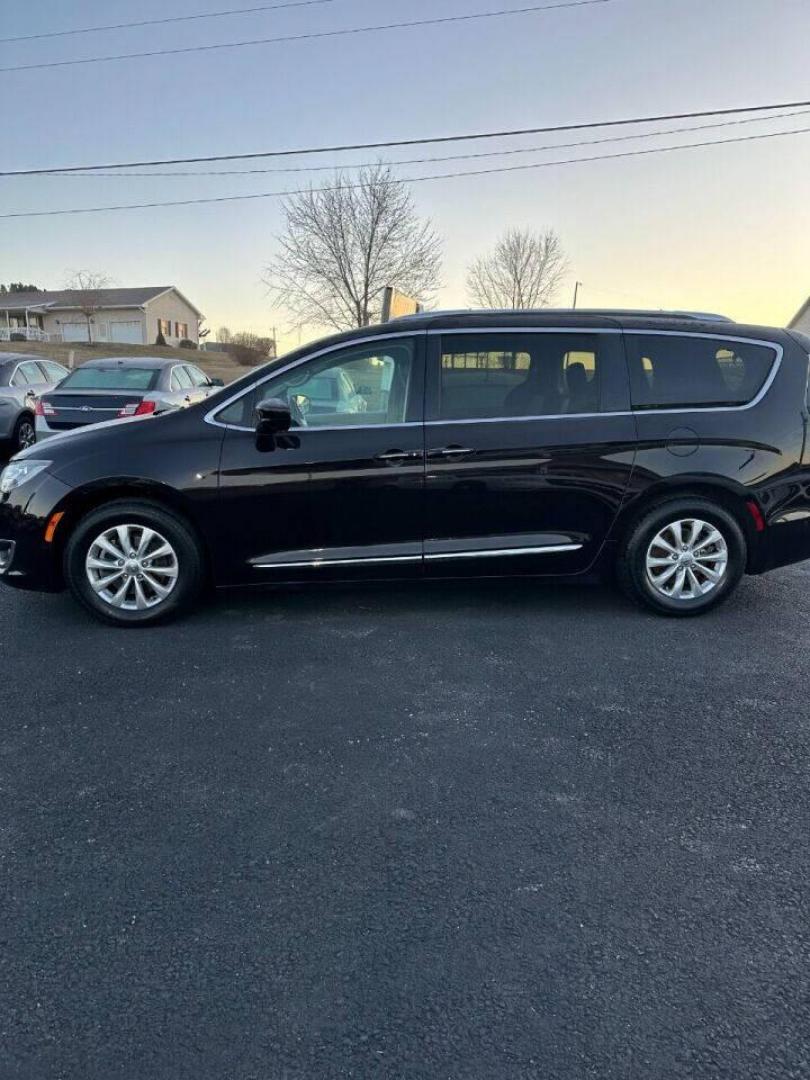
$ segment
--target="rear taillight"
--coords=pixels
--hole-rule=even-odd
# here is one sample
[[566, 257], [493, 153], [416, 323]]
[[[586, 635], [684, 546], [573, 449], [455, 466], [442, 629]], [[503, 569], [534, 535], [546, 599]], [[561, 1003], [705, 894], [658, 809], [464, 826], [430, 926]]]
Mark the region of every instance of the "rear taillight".
[[156, 410], [156, 401], [144, 400], [139, 403], [131, 403], [125, 406], [119, 411], [118, 416], [122, 418], [126, 417], [139, 416], [153, 414]]
[[55, 415], [55, 410], [51, 404], [47, 402], [43, 402], [42, 400], [37, 400], [35, 407], [35, 414], [42, 417]]

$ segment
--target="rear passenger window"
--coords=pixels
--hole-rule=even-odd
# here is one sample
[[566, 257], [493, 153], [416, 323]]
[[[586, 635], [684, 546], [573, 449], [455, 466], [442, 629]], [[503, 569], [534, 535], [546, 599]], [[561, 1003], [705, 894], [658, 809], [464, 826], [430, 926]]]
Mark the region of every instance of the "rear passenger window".
[[40, 361], [39, 363], [41, 368], [44, 368], [49, 382], [60, 382], [69, 372], [60, 365], [49, 361]]
[[630, 369], [632, 402], [635, 409], [736, 406], [746, 404], [756, 397], [772, 369], [776, 355], [775, 348], [753, 343], [695, 336], [627, 334], [625, 338]]
[[12, 385], [18, 387], [29, 385], [38, 385], [44, 382], [44, 377], [40, 369], [36, 363], [32, 361], [28, 361], [20, 364], [15, 374], [12, 379]]
[[172, 369], [171, 384], [171, 391], [178, 391], [182, 389], [189, 389], [192, 385], [192, 381], [190, 376], [185, 367], [177, 366]]
[[477, 334], [443, 335], [438, 390], [438, 419], [516, 418], [521, 417], [592, 413], [600, 410], [600, 358], [606, 349], [616, 345], [612, 335], [568, 333], [531, 333]]
[[192, 365], [186, 365], [185, 369], [189, 376], [194, 387], [208, 386], [208, 378], [201, 370]]

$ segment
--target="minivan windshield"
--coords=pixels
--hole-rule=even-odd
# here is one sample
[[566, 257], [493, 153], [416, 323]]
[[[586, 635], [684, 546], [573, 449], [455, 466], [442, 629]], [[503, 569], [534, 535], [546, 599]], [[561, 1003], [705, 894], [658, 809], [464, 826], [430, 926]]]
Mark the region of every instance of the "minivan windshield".
[[60, 385], [60, 389], [139, 390], [144, 391], [153, 389], [157, 383], [160, 372], [157, 368], [143, 368], [118, 365], [109, 367], [83, 367], [72, 372]]

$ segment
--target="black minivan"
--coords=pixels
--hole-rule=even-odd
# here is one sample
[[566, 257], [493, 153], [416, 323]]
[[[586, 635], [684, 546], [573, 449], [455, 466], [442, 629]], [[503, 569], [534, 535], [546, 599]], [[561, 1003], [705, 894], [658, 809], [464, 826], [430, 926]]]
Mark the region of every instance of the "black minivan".
[[208, 581], [221, 586], [383, 579], [524, 576], [576, 579], [613, 566], [624, 589], [653, 610], [670, 615], [700, 614], [730, 594], [742, 577], [810, 557], [810, 448], [807, 444], [809, 339], [786, 330], [739, 325], [717, 316], [657, 312], [548, 311], [432, 313], [334, 336], [279, 359], [182, 412], [117, 421], [58, 436], [16, 455], [0, 476], [0, 579], [17, 588], [70, 591], [93, 615], [120, 626], [148, 625], [187, 608]]

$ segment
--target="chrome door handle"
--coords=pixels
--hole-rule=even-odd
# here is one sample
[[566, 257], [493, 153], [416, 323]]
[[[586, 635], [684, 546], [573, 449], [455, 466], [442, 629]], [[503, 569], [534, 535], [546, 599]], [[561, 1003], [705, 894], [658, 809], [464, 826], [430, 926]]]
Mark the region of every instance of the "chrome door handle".
[[412, 451], [408, 452], [396, 449], [392, 449], [376, 455], [376, 460], [392, 464], [400, 464], [406, 461], [415, 460], [421, 457], [421, 451]]
[[430, 458], [440, 457], [451, 458], [467, 456], [475, 453], [475, 449], [454, 445], [443, 448], [430, 450], [426, 453]]

